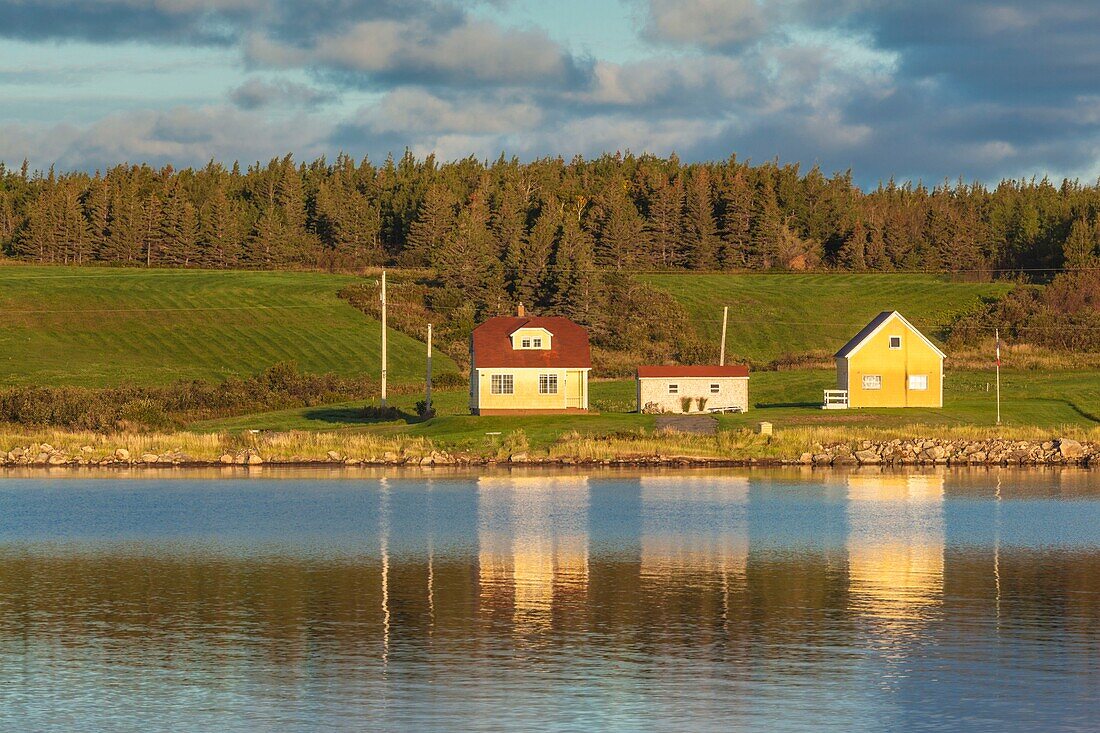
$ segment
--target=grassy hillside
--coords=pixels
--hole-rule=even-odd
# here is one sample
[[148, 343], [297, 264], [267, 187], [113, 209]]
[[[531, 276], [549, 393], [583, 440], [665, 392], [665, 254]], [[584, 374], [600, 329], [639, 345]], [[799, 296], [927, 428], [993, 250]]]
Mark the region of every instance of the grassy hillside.
[[[252, 374], [280, 361], [295, 361], [304, 372], [377, 375], [380, 359], [379, 324], [340, 300], [336, 293], [354, 277], [311, 273], [172, 270], [127, 270], [96, 268], [7, 266], [0, 269], [0, 384], [71, 384], [101, 386], [129, 383], [154, 384], [194, 378], [218, 380], [227, 376]], [[424, 345], [390, 329], [389, 374], [393, 381], [417, 379], [423, 374]], [[450, 359], [438, 353], [435, 359], [436, 374], [457, 369]]]
[[891, 274], [856, 274], [706, 275], [674, 274], [642, 276], [643, 280], [668, 291], [694, 316], [700, 336], [716, 344], [720, 340], [722, 307], [730, 306], [727, 352], [756, 363], [765, 363], [787, 353], [834, 352], [881, 310], [897, 310], [931, 337], [958, 314], [977, 305], [981, 296], [1001, 296], [1012, 288], [1008, 283], [952, 283], [948, 278], [931, 275]]

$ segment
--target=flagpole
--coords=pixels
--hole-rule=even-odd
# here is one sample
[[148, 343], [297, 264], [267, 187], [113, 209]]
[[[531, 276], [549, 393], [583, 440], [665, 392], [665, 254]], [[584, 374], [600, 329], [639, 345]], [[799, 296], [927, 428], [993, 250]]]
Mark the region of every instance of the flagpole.
[[1000, 352], [999, 329], [995, 329], [996, 353], [996, 423], [999, 427], [1001, 423], [1000, 386], [1000, 367], [1001, 363]]

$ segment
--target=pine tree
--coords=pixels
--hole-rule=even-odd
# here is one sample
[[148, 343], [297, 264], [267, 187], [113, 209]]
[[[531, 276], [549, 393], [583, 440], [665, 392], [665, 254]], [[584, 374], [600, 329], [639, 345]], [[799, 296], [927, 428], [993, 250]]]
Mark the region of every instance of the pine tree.
[[564, 214], [559, 237], [554, 250], [550, 280], [551, 292], [551, 306], [554, 313], [566, 316], [584, 325], [591, 325], [597, 317], [600, 300], [599, 281], [596, 271], [593, 238], [581, 225], [582, 213], [578, 207]]
[[525, 192], [519, 185], [509, 182], [498, 192], [491, 216], [491, 230], [496, 250], [504, 265], [504, 279], [509, 292], [514, 292], [524, 266], [524, 253], [528, 211], [528, 203]]
[[160, 249], [159, 255], [161, 263], [170, 266], [179, 266], [186, 267], [191, 265], [197, 253], [198, 220], [194, 207], [180, 188], [176, 187], [170, 192], [161, 209], [158, 238]]
[[719, 262], [719, 252], [721, 244], [714, 216], [714, 204], [710, 178], [705, 168], [700, 168], [692, 177], [687, 187], [684, 221], [684, 235], [689, 267], [693, 269], [716, 269]]
[[780, 234], [783, 223], [773, 182], [770, 175], [763, 175], [753, 199], [754, 205], [750, 225], [750, 248], [748, 260], [750, 266], [759, 269], [769, 269], [780, 266], [778, 254]]
[[720, 262], [725, 269], [744, 267], [748, 262], [752, 244], [751, 229], [753, 209], [753, 190], [742, 169], [738, 170], [724, 182], [719, 193], [721, 239]]
[[92, 259], [104, 259], [103, 254], [107, 251], [110, 238], [109, 203], [109, 190], [106, 180], [102, 180], [97, 176], [83, 197], [83, 212], [88, 224], [89, 243]]
[[1097, 266], [1097, 260], [1100, 255], [1100, 227], [1097, 222], [1084, 216], [1080, 216], [1073, 221], [1068, 235], [1063, 246], [1063, 266], [1068, 270], [1077, 270]]
[[241, 237], [238, 224], [239, 214], [228, 198], [223, 188], [218, 187], [199, 213], [198, 252], [198, 264], [203, 267], [216, 268], [229, 268], [240, 265], [241, 249]]
[[684, 199], [682, 183], [679, 178], [669, 181], [662, 176], [657, 178], [649, 196], [648, 211], [648, 229], [653, 248], [654, 263], [663, 268], [670, 268], [678, 265], [682, 262], [683, 222], [682, 214]]
[[444, 246], [452, 237], [455, 224], [455, 203], [449, 191], [441, 184], [430, 186], [422, 203], [418, 214], [409, 231], [407, 245], [401, 255], [401, 263], [406, 266], [415, 267], [424, 267], [430, 265]]
[[550, 199], [542, 203], [538, 217], [524, 240], [521, 255], [517, 256], [516, 277], [511, 290], [513, 301], [535, 308], [547, 307], [550, 303], [550, 265], [561, 224], [561, 207], [557, 201]]
[[852, 271], [862, 271], [866, 269], [867, 233], [861, 221], [857, 219], [850, 233], [846, 238], [838, 254], [839, 264], [842, 268]]
[[251, 230], [246, 244], [245, 259], [250, 266], [257, 268], [271, 268], [284, 262], [283, 246], [287, 239], [286, 227], [279, 212], [275, 207], [269, 206], [263, 210]]
[[646, 257], [650, 247], [649, 235], [645, 219], [641, 216], [628, 193], [626, 181], [613, 181], [602, 196], [598, 206], [598, 239], [596, 245], [596, 261], [601, 267], [619, 270], [636, 268]]
[[495, 245], [489, 229], [489, 211], [481, 192], [476, 192], [467, 206], [460, 212], [457, 221], [444, 246], [435, 251], [432, 266], [437, 270], [440, 281], [445, 288], [456, 290], [476, 306], [479, 313], [501, 313], [505, 311], [504, 286], [501, 263], [495, 252]]

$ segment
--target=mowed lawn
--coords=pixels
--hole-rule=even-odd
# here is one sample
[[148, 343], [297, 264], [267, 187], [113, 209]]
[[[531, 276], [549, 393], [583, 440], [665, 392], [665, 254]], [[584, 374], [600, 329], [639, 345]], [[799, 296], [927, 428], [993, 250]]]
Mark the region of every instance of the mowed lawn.
[[[127, 269], [12, 266], [0, 268], [0, 386], [13, 384], [102, 386], [128, 384], [161, 384], [182, 379], [221, 380], [229, 376], [254, 374], [278, 362], [295, 362], [304, 372], [378, 375], [380, 362], [380, 325], [337, 297], [337, 292], [356, 277], [313, 273]], [[424, 344], [391, 329], [389, 333], [389, 375], [394, 382], [419, 377], [424, 371]], [[437, 353], [434, 362], [436, 374], [458, 371], [450, 358]]]
[[[655, 427], [655, 417], [628, 413], [634, 404], [634, 381], [594, 381], [590, 388], [591, 404], [600, 414], [551, 416], [481, 417], [468, 415], [466, 391], [434, 392], [439, 417], [424, 422], [413, 417], [413, 405], [423, 394], [396, 395], [390, 402], [407, 413], [403, 420], [384, 422], [364, 418], [361, 403], [280, 411], [195, 424], [192, 429], [207, 431], [256, 429], [271, 430], [350, 430], [426, 436], [444, 446], [460, 448], [482, 448], [500, 441], [511, 431], [523, 429], [534, 447], [544, 447], [568, 430], [595, 435]], [[994, 425], [996, 416], [992, 372], [948, 372], [944, 409], [878, 409], [826, 411], [820, 409], [822, 390], [834, 386], [835, 373], [823, 370], [757, 372], [751, 377], [750, 396], [752, 408], [747, 414], [719, 416], [720, 429], [750, 428], [760, 421], [772, 422], [775, 428], [817, 426], [863, 426], [889, 428], [910, 425]], [[1100, 423], [1100, 374], [1093, 372], [1058, 372], [1054, 373], [1008, 371], [1002, 372], [1002, 419], [1006, 426], [1035, 426], [1054, 431], [1063, 426], [1093, 427]]]
[[954, 282], [946, 276], [902, 274], [673, 274], [640, 276], [642, 280], [670, 292], [693, 316], [699, 336], [715, 344], [720, 340], [723, 305], [730, 308], [726, 349], [735, 358], [763, 364], [783, 355], [816, 352], [833, 353], [881, 310], [898, 310], [931, 338], [958, 315], [979, 305], [982, 297], [1000, 297], [1013, 287], [1009, 284]]

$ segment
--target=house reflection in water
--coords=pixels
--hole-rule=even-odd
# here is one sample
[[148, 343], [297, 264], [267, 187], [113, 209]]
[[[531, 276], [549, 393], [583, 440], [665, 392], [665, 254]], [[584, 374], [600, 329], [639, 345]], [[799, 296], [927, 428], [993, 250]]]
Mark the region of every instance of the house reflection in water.
[[850, 607], [854, 613], [874, 621], [876, 629], [886, 634], [905, 634], [915, 626], [927, 621], [930, 613], [942, 603], [944, 583], [944, 478], [942, 474], [909, 475], [853, 474], [848, 477], [848, 550]]
[[484, 613], [499, 621], [510, 615], [516, 633], [521, 635], [549, 629], [554, 617], [555, 606], [581, 605], [588, 588], [588, 543], [587, 528], [589, 497], [588, 479], [584, 476], [483, 476], [478, 479], [479, 600]]

